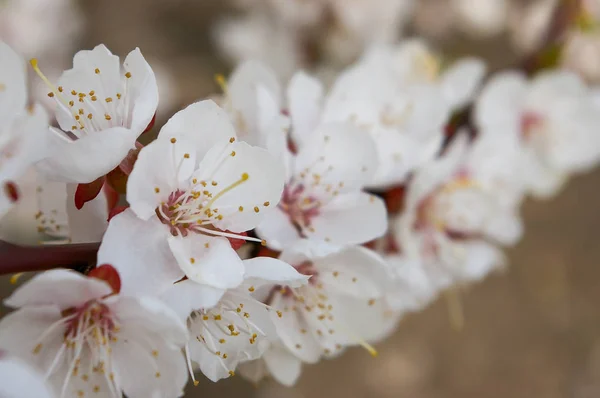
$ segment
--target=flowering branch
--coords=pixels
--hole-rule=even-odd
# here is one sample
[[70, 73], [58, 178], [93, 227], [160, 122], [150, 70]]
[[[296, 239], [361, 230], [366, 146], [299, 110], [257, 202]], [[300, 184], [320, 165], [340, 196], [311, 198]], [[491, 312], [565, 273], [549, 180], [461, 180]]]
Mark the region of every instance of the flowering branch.
[[55, 268], [66, 268], [80, 270], [84, 270], [96, 262], [96, 254], [100, 244], [95, 243], [57, 245], [35, 246], [19, 246], [4, 241], [0, 241], [0, 275], [15, 273], [38, 271], [47, 270]]

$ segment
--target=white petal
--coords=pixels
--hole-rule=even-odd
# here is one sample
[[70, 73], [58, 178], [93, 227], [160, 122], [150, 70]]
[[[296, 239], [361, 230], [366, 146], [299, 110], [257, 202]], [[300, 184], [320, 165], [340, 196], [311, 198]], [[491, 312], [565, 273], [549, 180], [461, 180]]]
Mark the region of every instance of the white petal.
[[452, 65], [449, 69], [444, 72], [441, 83], [444, 98], [448, 101], [450, 105], [453, 109], [457, 109], [466, 105], [474, 96], [486, 72], [486, 66], [482, 61], [476, 58], [466, 58], [460, 60]]
[[3, 317], [0, 321], [0, 348], [25, 360], [29, 363], [34, 364], [37, 369], [46, 371], [52, 362], [59, 348], [63, 343], [64, 338], [65, 326], [55, 328], [55, 333], [45, 339], [40, 348], [38, 354], [34, 354], [34, 350], [40, 342], [40, 337], [54, 324], [62, 318], [61, 310], [54, 306], [46, 305], [44, 306], [26, 307], [13, 312]]
[[53, 304], [63, 310], [80, 305], [92, 299], [97, 299], [113, 292], [108, 284], [95, 278], [88, 278], [80, 274], [73, 271], [63, 270], [50, 270], [42, 273], [36, 276], [16, 290], [10, 297], [5, 300], [5, 304], [12, 307], [20, 307], [32, 305], [38, 305]]
[[234, 119], [241, 120], [239, 124], [239, 134], [241, 139], [253, 145], [261, 145], [261, 128], [264, 128], [264, 123], [273, 118], [280, 112], [281, 102], [281, 89], [276, 75], [272, 70], [262, 63], [250, 60], [240, 64], [232, 74], [229, 80], [226, 94], [232, 109]]
[[300, 238], [300, 234], [287, 215], [280, 208], [276, 208], [266, 215], [264, 220], [255, 228], [256, 234], [267, 241], [267, 246], [274, 250], [282, 250], [283, 248], [292, 244]]
[[204, 309], [214, 307], [219, 301], [225, 292], [225, 290], [215, 288], [189, 280], [185, 280], [175, 284], [164, 292], [161, 298], [168, 306], [174, 310], [182, 321], [186, 320], [194, 310]]
[[119, 272], [121, 283], [121, 293], [127, 295], [138, 295], [142, 294], [157, 295], [169, 287], [184, 276], [184, 272], [178, 267], [167, 242], [170, 236], [169, 229], [154, 216], [147, 221], [140, 219], [129, 209], [112, 218], [104, 237], [98, 253], [98, 264], [110, 264]]
[[76, 207], [74, 201], [74, 195], [77, 188], [76, 184], [67, 184], [67, 197], [66, 208], [71, 239], [71, 243], [81, 243], [100, 242], [108, 226], [108, 206], [106, 196], [102, 190], [97, 197], [86, 203], [79, 211]]
[[361, 246], [353, 246], [341, 251], [319, 259], [314, 260], [315, 267], [319, 270], [319, 280], [328, 286], [331, 290], [347, 296], [352, 296], [363, 299], [365, 303], [370, 299], [381, 297], [392, 288], [391, 279], [393, 275], [391, 270], [382, 258], [374, 252]]
[[275, 380], [284, 385], [290, 387], [294, 385], [300, 376], [302, 363], [301, 361], [285, 348], [278, 345], [273, 345], [270, 349], [265, 352], [263, 358], [267, 368]]
[[360, 189], [368, 183], [378, 166], [378, 155], [375, 143], [369, 134], [348, 123], [332, 123], [321, 125], [314, 133], [299, 152], [296, 159], [295, 172], [296, 177], [311, 185], [315, 182], [314, 175], [319, 175], [319, 188], [324, 191], [330, 183], [334, 191], [345, 192]]
[[[273, 318], [277, 329], [277, 333], [283, 344], [298, 358], [307, 363], [316, 363], [322, 355], [322, 349], [313, 336], [309, 333], [302, 333], [302, 331], [311, 329], [304, 317], [300, 316], [297, 311], [290, 311], [283, 314], [281, 318]], [[287, 300], [282, 300], [281, 294], [275, 294], [271, 306], [281, 310], [288, 304]]]
[[45, 383], [43, 375], [19, 359], [11, 357], [7, 358], [3, 357], [0, 361], [0, 373], [4, 381], [0, 385], [0, 397], [7, 398], [21, 398], [25, 397], [38, 398], [52, 398], [52, 392]]
[[360, 192], [362, 193], [341, 195], [320, 209], [319, 214], [312, 219], [310, 227], [303, 229], [304, 234], [311, 239], [324, 240], [335, 245], [348, 245], [364, 243], [382, 236], [387, 228], [387, 213], [383, 201], [375, 196]]
[[190, 105], [172, 116], [162, 128], [159, 134], [159, 138], [169, 140], [172, 138], [183, 139], [192, 145], [187, 148], [190, 152], [195, 149], [197, 160], [202, 159], [209, 150], [216, 144], [237, 136], [234, 129], [226, 112], [211, 100], [204, 100]]
[[165, 340], [174, 345], [182, 346], [188, 341], [187, 329], [184, 323], [180, 320], [175, 312], [166, 304], [156, 298], [148, 296], [138, 297], [126, 297], [122, 296], [112, 296], [105, 300], [105, 304], [116, 314], [123, 325], [123, 332], [130, 325], [155, 334], [161, 336], [160, 340]]
[[505, 260], [504, 254], [497, 247], [482, 241], [477, 241], [465, 245], [467, 252], [464, 267], [462, 271], [462, 278], [467, 281], [477, 281], [483, 278], [492, 270], [504, 264]]
[[524, 76], [515, 72], [504, 72], [493, 77], [483, 88], [475, 107], [475, 121], [478, 126], [498, 125], [516, 126], [520, 121], [520, 108], [523, 102], [526, 86], [526, 80]]
[[323, 104], [324, 88], [320, 81], [303, 72], [297, 72], [292, 78], [289, 84], [287, 92], [289, 110], [293, 125], [292, 136], [300, 149], [310, 135], [316, 128], [319, 121]]
[[[117, 166], [135, 145], [136, 137], [131, 130], [121, 127], [115, 127], [97, 132], [93, 132], [88, 135], [73, 141], [69, 141], [60, 137], [53, 136], [53, 155], [38, 164], [38, 169], [49, 178], [54, 180], [77, 183], [89, 183], [106, 174]], [[56, 135], [64, 134], [59, 131], [53, 130]]]
[[256, 257], [251, 259], [245, 260], [243, 262], [245, 269], [244, 279], [245, 284], [252, 284], [256, 287], [263, 283], [271, 283], [284, 284], [293, 287], [298, 287], [307, 283], [309, 277], [298, 273], [294, 267], [278, 259], [267, 257]]
[[[236, 141], [225, 145], [217, 146], [209, 151], [198, 167], [198, 172], [193, 176], [201, 181], [212, 182], [204, 188], [213, 194], [213, 199], [219, 196], [214, 202], [212, 208], [218, 208], [223, 219], [214, 221], [213, 225], [222, 230], [227, 230], [235, 232], [243, 232], [251, 229], [260, 223], [267, 213], [276, 206], [280, 199], [283, 190], [284, 178], [283, 166], [266, 150], [258, 147], [253, 147], [244, 142]], [[241, 181], [244, 174], [247, 174], [247, 180]]]
[[133, 103], [130, 128], [139, 135], [144, 132], [155, 115], [159, 102], [158, 88], [155, 75], [152, 69], [143, 56], [138, 47], [128, 54], [123, 63], [125, 71], [131, 73], [131, 77], [127, 81], [127, 96], [130, 103]]
[[0, 119], [0, 125], [3, 129], [13, 120], [16, 115], [23, 112], [26, 104], [27, 94], [25, 67], [23, 60], [6, 44], [0, 40], [0, 88]]
[[159, 138], [141, 150], [127, 182], [127, 199], [133, 211], [141, 218], [146, 220], [154, 215], [157, 207], [168, 201], [170, 195], [180, 187], [187, 188], [187, 182], [195, 167], [195, 154], [190, 149], [191, 142], [182, 138], [174, 143], [167, 139]]
[[116, 378], [125, 395], [132, 398], [159, 397], [175, 397], [182, 396], [184, 387], [188, 379], [188, 375], [185, 360], [181, 350], [181, 343], [165, 339], [165, 336], [160, 334], [160, 330], [154, 330], [145, 328], [141, 325], [127, 329], [123, 327], [119, 340], [113, 347], [113, 367]]
[[243, 281], [244, 269], [242, 261], [232, 247], [229, 241], [222, 237], [212, 237], [200, 234], [191, 234], [186, 237], [177, 237], [171, 236], [168, 240], [169, 246], [179, 266], [190, 280], [218, 289], [225, 289], [237, 287]]

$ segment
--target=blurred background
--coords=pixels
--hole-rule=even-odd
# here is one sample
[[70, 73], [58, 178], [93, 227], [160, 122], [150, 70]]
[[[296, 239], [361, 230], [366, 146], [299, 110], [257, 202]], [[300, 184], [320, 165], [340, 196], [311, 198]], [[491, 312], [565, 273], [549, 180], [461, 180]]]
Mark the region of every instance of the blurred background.
[[[596, 26], [600, 16], [600, 1], [550, 0], [104, 0], [0, 0], [0, 37], [27, 58], [37, 56], [45, 73], [53, 80], [71, 65], [73, 52], [103, 43], [120, 56], [139, 46], [156, 73], [161, 94], [157, 126], [188, 103], [220, 92], [213, 75], [220, 73], [227, 75], [239, 60], [256, 57], [272, 66], [284, 82], [298, 68], [306, 69], [327, 81], [372, 43], [396, 42], [403, 37], [424, 36], [447, 61], [467, 54], [483, 57], [494, 71], [516, 65], [543, 42], [550, 21], [556, 19], [556, 7], [578, 3], [577, 15], [570, 15], [563, 37], [562, 65], [580, 73], [592, 85], [600, 80], [600, 34]], [[548, 202], [528, 202], [523, 210], [527, 235], [509, 255], [509, 268], [461, 292], [466, 320], [463, 330], [452, 329], [445, 300], [439, 300], [423, 311], [404, 318], [397, 333], [379, 347], [377, 359], [357, 348], [337, 359], [306, 367], [297, 387], [288, 390], [269, 380], [255, 386], [237, 377], [214, 384], [205, 379], [185, 396], [286, 398], [387, 397], [435, 398], [442, 397], [545, 397], [600, 398], [600, 259], [597, 230], [600, 225], [600, 171], [573, 179], [560, 196]], [[45, 89], [32, 77], [31, 93], [45, 102]], [[0, 289], [5, 298], [13, 288], [4, 277]]]

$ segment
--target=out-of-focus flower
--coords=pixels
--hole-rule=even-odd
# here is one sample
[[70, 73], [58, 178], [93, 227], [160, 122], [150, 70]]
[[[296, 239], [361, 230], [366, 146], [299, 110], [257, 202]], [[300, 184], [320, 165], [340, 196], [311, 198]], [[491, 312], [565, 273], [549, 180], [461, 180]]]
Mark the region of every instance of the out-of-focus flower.
[[290, 387], [296, 383], [301, 373], [302, 365], [302, 361], [296, 356], [279, 341], [271, 344], [262, 355], [260, 359], [242, 363], [238, 368], [240, 375], [251, 382], [257, 383], [269, 376], [283, 385]]
[[108, 224], [109, 210], [114, 206], [110, 203], [116, 199], [111, 193], [103, 193], [87, 203], [80, 209], [76, 209], [74, 198], [76, 191], [76, 185], [46, 180], [32, 169], [26, 175], [19, 183], [22, 193], [22, 198], [2, 219], [0, 227], [0, 237], [4, 240], [15, 243], [28, 244], [35, 244], [47, 242], [60, 242], [77, 243], [100, 242]]
[[25, 66], [21, 58], [5, 43], [0, 42], [0, 190], [0, 216], [4, 215], [20, 197], [19, 189], [16, 183], [31, 165], [45, 156], [46, 145], [44, 141], [48, 126], [47, 116], [41, 106], [36, 105], [26, 109], [27, 101], [27, 91], [25, 73]]
[[[38, 57], [44, 65], [47, 75], [52, 79], [57, 78], [68, 63], [77, 40], [77, 36], [83, 26], [84, 18], [79, 12], [77, 3], [69, 0], [5, 0], [0, 3], [0, 39], [10, 44], [15, 50], [26, 58]], [[46, 105], [53, 104], [46, 95], [48, 89], [41, 81], [33, 81], [31, 87], [32, 97]]]
[[336, 0], [286, 1], [285, 0], [240, 2], [241, 6], [250, 10], [245, 18], [232, 19], [219, 23], [215, 31], [217, 41], [228, 57], [237, 63], [247, 59], [257, 59], [270, 64], [281, 78], [288, 79], [296, 69], [315, 66], [315, 62], [330, 63], [342, 66], [350, 62], [372, 44], [391, 43], [397, 39], [410, 15], [415, 2], [411, 0], [377, 0], [376, 2], [363, 0], [342, 1]]
[[269, 346], [269, 342], [276, 339], [276, 333], [270, 314], [271, 309], [253, 296], [264, 290], [262, 286], [276, 284], [293, 288], [304, 285], [309, 277], [298, 272], [291, 266], [279, 260], [266, 257], [258, 257], [244, 261], [244, 283], [238, 287], [224, 292], [206, 287], [191, 280], [187, 280], [174, 284], [162, 297], [180, 316], [187, 324], [191, 336], [187, 346], [187, 354], [192, 361], [198, 363], [203, 374], [213, 381], [232, 376], [238, 363], [259, 358]]
[[133, 398], [155, 396], [175, 397], [180, 396], [187, 379], [184, 358], [180, 350], [187, 340], [186, 328], [173, 311], [157, 299], [149, 297], [136, 298], [120, 296], [118, 275], [112, 267], [105, 265], [96, 270], [96, 275], [107, 277], [101, 280], [94, 277], [86, 277], [71, 271], [55, 270], [38, 275], [15, 291], [4, 303], [18, 309], [0, 320], [0, 347], [23, 359], [45, 373], [57, 396], [93, 396], [97, 394], [119, 397], [123, 394]]
[[394, 232], [402, 254], [409, 259], [409, 266], [414, 263], [422, 267], [435, 288], [441, 290], [455, 283], [474, 281], [482, 278], [492, 269], [503, 263], [503, 255], [498, 246], [514, 244], [521, 237], [522, 229], [517, 206], [520, 202], [519, 185], [512, 186], [505, 176], [514, 176], [517, 147], [509, 142], [503, 144], [496, 139], [479, 138], [472, 148], [461, 133], [455, 140], [443, 156], [418, 170], [408, 187], [405, 211], [396, 222]]
[[500, 34], [506, 28], [507, 18], [509, 14], [511, 0], [479, 0], [475, 2], [468, 0], [453, 0], [451, 1], [456, 17], [456, 24], [457, 28], [478, 37], [488, 37]]
[[434, 157], [440, 149], [443, 141], [445, 125], [452, 111], [466, 104], [474, 94], [485, 71], [483, 64], [476, 59], [464, 59], [442, 73], [439, 59], [418, 41], [407, 41], [396, 48], [386, 47], [374, 49], [357, 64], [341, 74], [328, 97], [323, 117], [325, 121], [347, 121], [369, 132], [376, 142], [379, 155], [379, 167], [375, 176], [367, 185], [376, 188], [381, 188], [402, 183], [413, 170]]
[[522, 152], [518, 159], [520, 171], [514, 177], [519, 179], [530, 193], [538, 197], [549, 197], [555, 195], [570, 175], [586, 171], [595, 166], [600, 160], [600, 141], [596, 130], [600, 122], [600, 116], [592, 98], [592, 93], [575, 74], [563, 71], [554, 71], [541, 74], [529, 83], [523, 75], [510, 72], [498, 75], [490, 81], [483, 91], [476, 105], [475, 120], [482, 135], [504, 134], [509, 136], [522, 147]]
[[130, 169], [130, 165], [121, 165], [131, 150], [136, 149], [136, 140], [148, 127], [154, 118], [158, 102], [158, 91], [154, 74], [138, 49], [131, 52], [125, 60], [121, 71], [118, 57], [113, 55], [104, 45], [99, 45], [94, 50], [77, 52], [73, 61], [73, 69], [65, 71], [59, 79], [57, 88], [47, 80], [38, 68], [36, 59], [32, 60], [32, 65], [51, 90], [48, 95], [56, 100], [56, 110], [55, 115], [61, 129], [52, 129], [53, 146], [54, 154], [39, 164], [39, 169], [52, 179], [76, 183], [93, 183], [119, 166]]
[[33, 368], [19, 358], [8, 356], [4, 353], [0, 353], [0, 374], [2, 374], [3, 381], [0, 385], [0, 397], [7, 398], [21, 398], [25, 397], [46, 398], [51, 398], [54, 396], [49, 388], [43, 380], [43, 375], [38, 372]]
[[158, 139], [147, 146], [141, 151], [127, 183], [127, 199], [131, 207], [111, 220], [99, 252], [99, 261], [116, 265], [124, 282], [124, 289], [158, 294], [183, 277], [217, 289], [235, 288], [243, 281], [244, 266], [229, 240], [261, 240], [245, 236], [245, 232], [259, 224], [278, 203], [283, 187], [283, 171], [279, 162], [264, 149], [236, 140], [235, 131], [226, 113], [212, 101], [203, 101], [191, 105], [174, 115], [160, 131]]

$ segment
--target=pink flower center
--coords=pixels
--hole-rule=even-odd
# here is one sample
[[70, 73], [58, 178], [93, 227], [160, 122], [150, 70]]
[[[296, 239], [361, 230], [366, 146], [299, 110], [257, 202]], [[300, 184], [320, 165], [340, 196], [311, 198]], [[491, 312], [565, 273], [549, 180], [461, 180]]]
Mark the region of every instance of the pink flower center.
[[321, 202], [314, 197], [305, 195], [305, 188], [303, 184], [288, 184], [284, 189], [281, 200], [278, 207], [283, 210], [288, 216], [290, 220], [300, 232], [303, 228], [310, 228], [312, 218], [318, 215]]
[[530, 141], [535, 134], [540, 131], [544, 124], [544, 118], [538, 114], [531, 112], [527, 112], [522, 115], [520, 129], [521, 127], [521, 136], [524, 141]]

